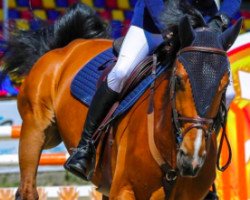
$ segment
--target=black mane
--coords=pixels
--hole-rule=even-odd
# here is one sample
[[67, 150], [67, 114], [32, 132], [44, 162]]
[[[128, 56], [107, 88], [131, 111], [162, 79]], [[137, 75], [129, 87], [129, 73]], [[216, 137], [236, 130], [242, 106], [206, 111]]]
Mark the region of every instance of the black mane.
[[164, 13], [162, 14], [161, 19], [164, 24], [165, 24], [167, 30], [168, 29], [178, 31], [178, 27], [181, 20], [185, 15], [187, 16], [193, 28], [202, 27], [206, 26], [206, 24], [201, 13], [186, 1], [184, 0], [168, 0], [166, 3], [166, 8]]
[[109, 37], [109, 32], [107, 24], [89, 7], [82, 3], [78, 3], [71, 6], [62, 17], [57, 20], [53, 25], [44, 25], [44, 27], [38, 30], [32, 30], [24, 31], [16, 30], [10, 31], [10, 36], [7, 42], [7, 48], [5, 53], [3, 57], [4, 65], [2, 71], [4, 73], [9, 73], [14, 76], [23, 76], [27, 75], [34, 64], [40, 57], [50, 50], [66, 46], [69, 43], [75, 39], [80, 38], [88, 39], [89, 38], [105, 38]]
[[[200, 12], [197, 10], [187, 2], [184, 0], [168, 0], [165, 4], [165, 9], [161, 16], [161, 21], [165, 28], [164, 32], [162, 33], [165, 40], [165, 48], [162, 48], [162, 52], [161, 52], [163, 59], [163, 64], [165, 64], [165, 62], [173, 63], [175, 59], [176, 55], [180, 48], [180, 39], [179, 28], [181, 20], [186, 16], [188, 19], [190, 23], [193, 28], [203, 27], [207, 26]], [[166, 58], [166, 54], [168, 55], [166, 60], [164, 63], [164, 58]]]

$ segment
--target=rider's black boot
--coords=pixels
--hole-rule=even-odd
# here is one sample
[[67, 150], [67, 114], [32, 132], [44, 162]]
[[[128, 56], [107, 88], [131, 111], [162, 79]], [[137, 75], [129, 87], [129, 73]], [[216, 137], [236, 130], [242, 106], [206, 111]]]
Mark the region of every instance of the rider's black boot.
[[82, 136], [80, 141], [77, 147], [73, 152], [64, 165], [65, 169], [71, 172], [77, 176], [85, 180], [90, 180], [93, 174], [95, 165], [95, 149], [94, 144], [92, 138], [93, 134], [96, 130], [112, 106], [118, 99], [119, 94], [113, 91], [108, 87], [107, 82], [104, 82], [98, 89], [95, 94], [91, 103], [87, 116]]

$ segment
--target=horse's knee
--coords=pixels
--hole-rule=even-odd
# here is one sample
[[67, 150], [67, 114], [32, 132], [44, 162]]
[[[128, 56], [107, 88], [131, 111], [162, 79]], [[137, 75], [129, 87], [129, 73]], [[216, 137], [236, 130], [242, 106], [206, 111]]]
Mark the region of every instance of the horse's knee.
[[130, 189], [124, 188], [126, 189], [122, 189], [119, 193], [118, 195], [112, 195], [111, 193], [110, 199], [113, 200], [134, 200], [136, 199], [133, 191]]

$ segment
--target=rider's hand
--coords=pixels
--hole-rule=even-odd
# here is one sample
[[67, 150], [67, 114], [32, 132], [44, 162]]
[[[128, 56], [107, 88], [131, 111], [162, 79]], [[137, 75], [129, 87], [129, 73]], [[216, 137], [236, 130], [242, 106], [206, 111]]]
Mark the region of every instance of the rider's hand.
[[216, 14], [208, 24], [209, 27], [217, 32], [222, 32], [226, 29], [227, 29], [230, 23], [230, 21], [229, 17], [224, 14], [219, 13], [217, 14]]

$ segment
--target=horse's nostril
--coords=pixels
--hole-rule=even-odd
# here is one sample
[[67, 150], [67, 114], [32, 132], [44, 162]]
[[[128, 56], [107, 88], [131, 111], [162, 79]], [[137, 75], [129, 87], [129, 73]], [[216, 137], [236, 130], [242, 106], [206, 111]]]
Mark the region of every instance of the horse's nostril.
[[179, 151], [180, 156], [185, 156], [185, 152], [181, 149]]
[[202, 155], [202, 158], [205, 158], [207, 153], [205, 150]]
[[194, 173], [194, 175], [196, 175], [200, 169], [199, 167], [195, 167], [197, 168], [193, 169]]

